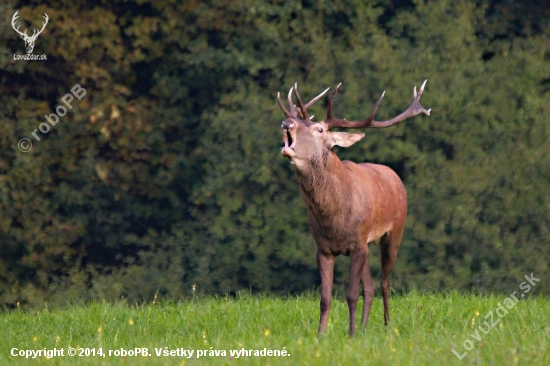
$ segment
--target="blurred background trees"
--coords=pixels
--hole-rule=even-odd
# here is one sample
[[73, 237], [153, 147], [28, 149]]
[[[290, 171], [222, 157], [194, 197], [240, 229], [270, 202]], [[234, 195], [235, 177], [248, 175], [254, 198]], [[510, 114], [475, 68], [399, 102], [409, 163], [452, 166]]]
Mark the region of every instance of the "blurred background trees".
[[[417, 117], [386, 130], [367, 130], [365, 139], [353, 147], [336, 151], [341, 158], [389, 164], [402, 177], [409, 193], [409, 214], [406, 232], [393, 275], [395, 291], [460, 289], [486, 292], [515, 290], [526, 273], [542, 279], [549, 276], [550, 200], [547, 189], [550, 178], [549, 138], [550, 56], [550, 5], [542, 1], [356, 0], [298, 2], [270, 1], [190, 1], [162, 0], [53, 2], [8, 0], [2, 3], [0, 74], [0, 302], [6, 306], [52, 304], [92, 298], [142, 300], [157, 295], [180, 299], [189, 295], [194, 284], [199, 292], [215, 294], [244, 290], [292, 293], [310, 289], [318, 284], [314, 242], [308, 231], [306, 215], [289, 161], [280, 157], [282, 115], [274, 98], [278, 90], [285, 94], [296, 80], [305, 98], [343, 81], [336, 107], [339, 116], [363, 118], [384, 89], [387, 94], [377, 116], [384, 118], [401, 112], [412, 100], [412, 87], [428, 79], [423, 105], [432, 109], [432, 116]], [[11, 16], [19, 9], [21, 29], [39, 27], [45, 11], [51, 20], [37, 40], [34, 54], [47, 54], [47, 61], [15, 61], [12, 54], [25, 54], [24, 43], [11, 27]], [[76, 83], [88, 92], [38, 141], [30, 135]], [[347, 259], [337, 261], [336, 290], [341, 292], [347, 280]], [[19, 139], [30, 138], [34, 147], [26, 154], [17, 149]], [[378, 250], [374, 246], [370, 264], [376, 277], [379, 271]], [[317, 120], [324, 118], [325, 103], [312, 108]], [[535, 291], [550, 292], [550, 281], [541, 280]]]

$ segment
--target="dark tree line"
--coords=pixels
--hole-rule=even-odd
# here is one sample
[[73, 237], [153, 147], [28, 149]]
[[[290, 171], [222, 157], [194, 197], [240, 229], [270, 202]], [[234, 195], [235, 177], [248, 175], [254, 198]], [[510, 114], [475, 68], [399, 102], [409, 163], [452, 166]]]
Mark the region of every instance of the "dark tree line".
[[[313, 240], [307, 230], [306, 213], [289, 163], [278, 155], [283, 140], [278, 126], [283, 117], [274, 98], [278, 90], [284, 94], [296, 80], [305, 99], [343, 81], [335, 112], [348, 118], [363, 118], [383, 90], [387, 92], [378, 115], [382, 119], [400, 112], [410, 101], [413, 86], [428, 78], [422, 105], [433, 110], [431, 117], [419, 117], [386, 130], [366, 131], [367, 137], [352, 148], [337, 150], [341, 158], [382, 163], [391, 166], [403, 179], [409, 193], [409, 216], [393, 279], [396, 290], [436, 290], [511, 291], [531, 272], [542, 279], [549, 274], [550, 202], [547, 189], [550, 178], [548, 108], [550, 93], [550, 5], [540, 1], [453, 1], [449, 0], [293, 2], [275, 1], [64, 1], [54, 2], [10, 0], [1, 4], [0, 110], [0, 302], [5, 305], [54, 303], [93, 298], [141, 300], [158, 295], [181, 299], [189, 294], [194, 283], [202, 293], [221, 293], [244, 290], [290, 293], [307, 290], [318, 283]], [[15, 61], [12, 54], [25, 54], [24, 43], [11, 26], [11, 17], [19, 9], [21, 29], [40, 28], [44, 12], [51, 20], [36, 41], [34, 54], [47, 54], [47, 61]], [[87, 90], [85, 98], [72, 100], [73, 108], [36, 141], [31, 135], [77, 83]], [[346, 261], [338, 261], [336, 278], [340, 286], [347, 280]], [[20, 138], [29, 138], [34, 146], [25, 154], [17, 148]], [[322, 119], [326, 105], [319, 102], [312, 112]], [[373, 275], [378, 276], [378, 255], [372, 255]], [[536, 290], [547, 292], [550, 288], [543, 279]]]

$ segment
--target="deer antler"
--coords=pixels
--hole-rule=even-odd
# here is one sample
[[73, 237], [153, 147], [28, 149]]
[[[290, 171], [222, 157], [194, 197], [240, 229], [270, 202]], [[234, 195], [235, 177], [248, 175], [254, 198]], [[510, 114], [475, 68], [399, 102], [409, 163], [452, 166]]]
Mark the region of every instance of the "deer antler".
[[333, 107], [333, 100], [341, 84], [341, 82], [331, 94], [327, 110], [327, 117], [325, 121], [330, 127], [351, 128], [383, 128], [391, 126], [399, 122], [416, 115], [422, 113], [429, 115], [431, 110], [432, 109], [426, 110], [421, 106], [419, 101], [424, 89], [427, 80], [425, 80], [421, 87], [419, 92], [417, 94], [416, 85], [413, 90], [414, 98], [410, 106], [401, 114], [391, 119], [384, 121], [375, 121], [374, 116], [385, 94], [385, 90], [376, 103], [371, 113], [366, 119], [359, 121], [348, 121], [345, 119], [338, 119], [334, 118], [332, 113]]
[[45, 24], [43, 21], [43, 26], [41, 30], [39, 31], [35, 30], [33, 31], [33, 35], [29, 38], [34, 39], [36, 39], [42, 32], [45, 28], [48, 23], [49, 18], [47, 14], [45, 13], [46, 14], [42, 17], [45, 19]]
[[45, 24], [43, 21], [43, 26], [41, 30], [40, 31], [36, 30], [34, 30], [32, 36], [28, 36], [27, 32], [26, 34], [27, 28], [24, 33], [19, 31], [19, 27], [18, 25], [16, 29], [16, 21], [19, 16], [17, 11], [16, 11], [12, 18], [12, 20], [11, 24], [13, 28], [17, 33], [21, 35], [22, 38], [26, 40], [30, 40], [34, 41], [42, 32], [45, 28], [48, 23], [49, 18], [47, 14], [45, 13], [43, 17], [45, 20]]
[[16, 29], [16, 21], [19, 16], [18, 13], [18, 11], [16, 11], [13, 16], [12, 19], [11, 24], [14, 30], [20, 35], [24, 38], [29, 36], [25, 33], [20, 32], [19, 30], [19, 26], [18, 25]]
[[[294, 87], [291, 88], [287, 96], [288, 103], [290, 108], [290, 112], [285, 108], [280, 98], [280, 92], [277, 93], [277, 100], [280, 107], [284, 114], [289, 118], [301, 118], [307, 121], [311, 122], [310, 118], [307, 113], [307, 109], [320, 99], [330, 88], [328, 88], [322, 92], [317, 96], [304, 105], [299, 95], [298, 90], [297, 83], [295, 83]], [[292, 93], [293, 89], [297, 98], [300, 109], [298, 110], [294, 104], [292, 100]]]

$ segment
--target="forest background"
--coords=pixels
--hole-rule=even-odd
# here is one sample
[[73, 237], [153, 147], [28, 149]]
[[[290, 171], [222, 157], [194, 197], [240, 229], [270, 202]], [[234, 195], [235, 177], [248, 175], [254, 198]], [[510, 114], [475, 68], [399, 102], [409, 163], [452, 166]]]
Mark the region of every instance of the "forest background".
[[[395, 292], [460, 290], [478, 293], [514, 291], [527, 273], [548, 280], [550, 256], [549, 138], [550, 80], [550, 3], [538, 0], [376, 0], [287, 1], [238, 0], [189, 1], [171, 0], [21, 1], [7, 0], [0, 5], [0, 254], [0, 303], [3, 307], [50, 305], [95, 298], [142, 301], [156, 297], [183, 299], [195, 293], [222, 294], [246, 291], [283, 294], [307, 291], [318, 285], [314, 242], [307, 228], [306, 212], [289, 162], [280, 156], [282, 114], [274, 97], [298, 82], [306, 99], [342, 81], [335, 114], [351, 119], [365, 118], [383, 89], [387, 92], [377, 116], [384, 119], [402, 112], [412, 100], [412, 88], [429, 79], [421, 102], [433, 115], [419, 116], [385, 130], [367, 130], [365, 139], [350, 148], [336, 150], [340, 158], [389, 164], [402, 178], [409, 194], [409, 214], [404, 238], [392, 277]], [[50, 20], [36, 42], [34, 54], [47, 54], [47, 61], [15, 61], [13, 54], [25, 54], [24, 43], [11, 26], [11, 18], [18, 9], [20, 29], [39, 29], [45, 12]], [[46, 135], [38, 131], [39, 142], [31, 135], [77, 83], [87, 91]], [[341, 293], [347, 280], [347, 260], [340, 258], [336, 266], [336, 290]], [[374, 277], [379, 277], [379, 258], [376, 246], [370, 259]], [[311, 109], [318, 121], [325, 115], [326, 99]], [[18, 140], [28, 137], [34, 145], [27, 153], [18, 150]], [[542, 280], [533, 291], [549, 293], [550, 281]]]

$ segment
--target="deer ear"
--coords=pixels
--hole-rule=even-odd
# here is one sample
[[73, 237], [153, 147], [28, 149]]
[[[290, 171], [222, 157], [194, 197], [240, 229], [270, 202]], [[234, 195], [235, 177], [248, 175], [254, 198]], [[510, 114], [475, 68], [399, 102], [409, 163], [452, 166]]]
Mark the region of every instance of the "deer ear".
[[364, 138], [365, 134], [363, 133], [357, 133], [337, 132], [332, 132], [332, 146], [337, 145], [343, 147], [348, 147], [359, 141]]

